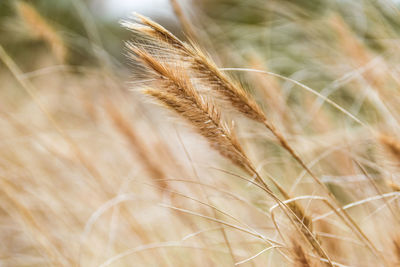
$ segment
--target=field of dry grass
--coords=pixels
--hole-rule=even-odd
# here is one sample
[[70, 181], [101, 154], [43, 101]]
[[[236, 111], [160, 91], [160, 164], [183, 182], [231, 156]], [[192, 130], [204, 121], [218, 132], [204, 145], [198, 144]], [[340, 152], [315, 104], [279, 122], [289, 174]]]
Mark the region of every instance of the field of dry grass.
[[[396, 3], [389, 1], [320, 1], [202, 0], [187, 6], [175, 0], [171, 4], [182, 29], [172, 33], [152, 19], [138, 14], [117, 26], [125, 32], [111, 50], [104, 32], [83, 1], [72, 0], [79, 19], [76, 23], [87, 33], [80, 35], [54, 20], [33, 1], [12, 1], [7, 6], [11, 12], [0, 19], [1, 30], [0, 39], [0, 195], [0, 266], [9, 266], [356, 266], [400, 266], [400, 95], [399, 10]], [[117, 49], [124, 42], [125, 48]]]

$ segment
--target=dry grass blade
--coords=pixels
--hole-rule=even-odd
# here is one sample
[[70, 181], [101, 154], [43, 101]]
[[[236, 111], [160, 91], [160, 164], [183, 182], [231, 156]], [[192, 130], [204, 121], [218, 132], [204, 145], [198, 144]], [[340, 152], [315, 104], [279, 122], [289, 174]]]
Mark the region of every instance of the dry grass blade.
[[33, 6], [25, 2], [17, 1], [16, 4], [17, 9], [26, 26], [33, 35], [38, 38], [46, 42], [51, 48], [55, 56], [60, 62], [64, 62], [67, 54], [67, 50], [62, 39], [60, 37], [50, 24], [41, 16]]
[[294, 265], [294, 266], [299, 267], [315, 267], [316, 265], [311, 263], [311, 261], [307, 254], [304, 251], [302, 247], [297, 241], [293, 241], [293, 252], [295, 260]]
[[22, 204], [15, 196], [18, 189], [1, 176], [0, 180], [2, 197], [1, 201], [2, 205], [1, 204], [2, 209], [7, 209], [12, 211], [13, 216], [18, 217], [21, 222], [27, 230], [32, 239], [36, 240], [39, 245], [39, 249], [44, 256], [47, 260], [50, 265], [54, 264], [60, 266], [65, 266], [72, 263], [69, 259], [65, 258], [57, 249], [57, 248], [52, 241], [49, 234], [46, 231], [41, 224], [37, 222], [31, 211]]
[[108, 114], [112, 120], [115, 126], [118, 130], [126, 139], [129, 143], [133, 152], [138, 155], [138, 159], [141, 161], [143, 166], [145, 166], [146, 170], [157, 184], [163, 190], [168, 188], [168, 184], [163, 179], [165, 175], [162, 169], [150, 158], [146, 148], [142, 143], [139, 138], [130, 124], [110, 101], [107, 101], [105, 105], [105, 109]]
[[179, 20], [181, 24], [181, 25], [185, 32], [191, 39], [196, 40], [196, 35], [192, 25], [191, 24], [187, 19], [184, 14], [182, 9], [178, 2], [178, 0], [170, 0], [170, 2], [175, 14]]
[[388, 186], [394, 191], [400, 191], [400, 185], [397, 184], [392, 181], [388, 180], [385, 181]]
[[390, 136], [384, 134], [380, 134], [378, 138], [381, 143], [383, 144], [386, 149], [392, 156], [392, 157], [398, 161], [400, 161], [400, 142], [394, 138]]
[[398, 235], [394, 237], [393, 242], [393, 250], [395, 257], [395, 264], [399, 264], [400, 262], [400, 236]]

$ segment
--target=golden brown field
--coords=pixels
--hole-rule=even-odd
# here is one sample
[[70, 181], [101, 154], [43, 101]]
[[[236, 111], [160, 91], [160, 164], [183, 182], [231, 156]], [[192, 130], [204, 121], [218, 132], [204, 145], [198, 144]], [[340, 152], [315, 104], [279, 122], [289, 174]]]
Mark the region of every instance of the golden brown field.
[[400, 266], [400, 177], [400, 52], [400, 27], [398, 3], [389, 1], [322, 1], [204, 0], [182, 5], [182, 1], [170, 0], [179, 29], [157, 23], [155, 19], [137, 14], [119, 23], [101, 24], [85, 1], [73, 0], [64, 7], [44, 1], [11, 1], [0, 4], [0, 145], [0, 266], [358, 266]]

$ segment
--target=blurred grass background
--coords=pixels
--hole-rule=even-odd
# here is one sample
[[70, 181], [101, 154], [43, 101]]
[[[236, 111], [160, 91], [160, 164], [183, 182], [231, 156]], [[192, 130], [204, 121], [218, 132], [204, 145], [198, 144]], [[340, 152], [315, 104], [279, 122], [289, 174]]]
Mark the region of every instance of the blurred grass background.
[[[230, 266], [255, 255], [264, 249], [266, 244], [218, 223], [160, 207], [160, 203], [170, 203], [218, 219], [253, 227], [265, 236], [276, 237], [276, 231], [269, 217], [270, 201], [246, 183], [218, 170], [216, 166], [235, 173], [241, 173], [214, 154], [191, 132], [153, 105], [139, 94], [132, 76], [137, 69], [124, 56], [124, 41], [131, 39], [130, 33], [119, 25], [120, 15], [108, 15], [99, 1], [65, 0], [33, 0], [29, 1], [3, 0], [0, 4], [0, 44], [6, 52], [0, 65], [0, 141], [1, 233], [0, 262], [6, 266], [80, 265], [97, 266], [116, 256], [115, 266], [181, 266]], [[379, 196], [388, 193], [394, 209], [398, 212], [397, 192], [400, 181], [398, 172], [400, 128], [399, 73], [399, 3], [387, 0], [334, 1], [320, 0], [204, 0], [181, 3], [196, 34], [196, 42], [214, 57], [220, 67], [239, 67], [270, 71], [298, 81], [332, 100], [360, 120], [361, 124], [293, 82], [270, 75], [250, 72], [232, 72], [264, 108], [266, 113], [343, 204], [352, 204], [359, 200], [378, 197], [378, 201], [352, 210], [352, 214], [390, 263], [397, 267], [400, 259], [398, 221]], [[320, 194], [309, 178], [287, 155], [270, 133], [265, 133], [258, 126], [239, 118], [237, 127], [240, 139], [262, 173], [273, 176], [296, 196]], [[380, 266], [381, 262], [334, 216], [316, 225], [316, 231], [333, 259], [345, 266]], [[306, 266], [288, 261], [274, 249], [242, 265], [245, 266]], [[170, 7], [167, 16], [146, 14], [180, 37], [186, 38]], [[204, 200], [210, 194], [213, 205], [235, 217], [238, 221], [220, 214], [216, 217], [209, 207], [187, 200], [187, 196]], [[316, 217], [330, 210], [305, 199], [303, 205]], [[167, 182], [168, 190], [181, 192], [185, 197], [168, 197], [158, 189], [167, 186], [160, 179], [182, 179]], [[355, 162], [361, 163], [379, 189], [378, 193]], [[117, 258], [133, 248], [139, 249], [125, 257]], [[154, 180], [154, 167], [161, 178]], [[153, 4], [148, 10], [165, 7]], [[20, 69], [12, 70], [10, 60]], [[209, 186], [204, 192], [199, 182]], [[293, 231], [286, 230], [289, 238]], [[165, 248], [152, 250], [152, 246]]]
[[[123, 40], [129, 39], [129, 33], [121, 28], [118, 21], [131, 15], [135, 12], [143, 10], [143, 6], [147, 6], [147, 13], [158, 15], [158, 21], [169, 26], [173, 29], [177, 28], [176, 20], [172, 16], [172, 9], [161, 15], [156, 12], [149, 12], [149, 10], [157, 10], [155, 4], [164, 2], [159, 8], [169, 8], [168, 1], [149, 1], [147, 4], [142, 1], [135, 1], [140, 3], [123, 4], [124, 1], [113, 1], [117, 7], [113, 9], [106, 9], [112, 5], [111, 1], [105, 1], [61, 0], [56, 2], [49, 0], [33, 0], [24, 2], [34, 6], [38, 12], [57, 32], [64, 42], [68, 50], [68, 54], [67, 63], [74, 65], [92, 65], [97, 62], [95, 53], [99, 52], [93, 51], [92, 41], [99, 51], [104, 49], [103, 53], [108, 54], [110, 58], [116, 58], [111, 63], [117, 65], [124, 61], [123, 48]], [[24, 25], [23, 19], [19, 16], [16, 4], [19, 1], [9, 0], [5, 0], [0, 3], [0, 20], [2, 24], [0, 40], [3, 46], [7, 47], [16, 57], [24, 58], [26, 62], [32, 62], [29, 58], [43, 51], [43, 40], [36, 38], [30, 32], [29, 25]], [[131, 6], [131, 9], [121, 9], [126, 6]]]

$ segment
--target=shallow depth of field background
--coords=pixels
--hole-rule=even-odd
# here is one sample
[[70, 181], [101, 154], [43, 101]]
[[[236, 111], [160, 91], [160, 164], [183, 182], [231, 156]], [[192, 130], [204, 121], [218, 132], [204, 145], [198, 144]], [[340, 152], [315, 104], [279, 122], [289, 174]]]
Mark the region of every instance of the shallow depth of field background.
[[[133, 79], [137, 66], [128, 61], [124, 44], [132, 35], [118, 23], [135, 11], [155, 20], [183, 40], [188, 40], [168, 1], [1, 0], [0, 7], [0, 266], [251, 266], [325, 266], [277, 208], [274, 213], [277, 226], [273, 222], [270, 209], [275, 203], [248, 181], [252, 179], [217, 153], [186, 123], [141, 93], [141, 83]], [[269, 120], [279, 129], [307, 164], [335, 196], [377, 249], [378, 256], [317, 196], [325, 196], [323, 192], [265, 128], [233, 112], [224, 112], [225, 120], [234, 120], [239, 139], [258, 171], [264, 176], [274, 177], [293, 197], [305, 196], [299, 202], [314, 221], [314, 233], [336, 266], [400, 266], [399, 170], [400, 157], [400, 11], [398, 2], [387, 0], [295, 0], [205, 0], [188, 2], [181, 0], [180, 4], [196, 35], [195, 42], [214, 59], [220, 68], [249, 68], [278, 74], [288, 78], [247, 71], [228, 71], [260, 104]]]

